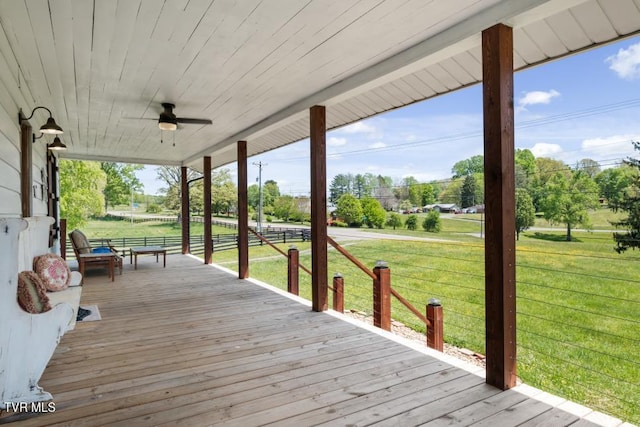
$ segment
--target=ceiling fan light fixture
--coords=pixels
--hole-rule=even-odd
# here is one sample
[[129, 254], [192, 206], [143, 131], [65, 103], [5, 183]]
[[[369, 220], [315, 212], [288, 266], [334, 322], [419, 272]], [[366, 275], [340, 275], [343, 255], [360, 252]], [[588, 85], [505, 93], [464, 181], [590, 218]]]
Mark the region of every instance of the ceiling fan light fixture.
[[163, 118], [160, 118], [158, 124], [160, 129], [164, 131], [175, 131], [177, 128], [177, 123], [178, 122], [174, 121], [163, 120]]
[[160, 115], [158, 123], [160, 129], [164, 131], [175, 131], [177, 128], [177, 119], [173, 111], [174, 105], [170, 103], [162, 103], [164, 110]]

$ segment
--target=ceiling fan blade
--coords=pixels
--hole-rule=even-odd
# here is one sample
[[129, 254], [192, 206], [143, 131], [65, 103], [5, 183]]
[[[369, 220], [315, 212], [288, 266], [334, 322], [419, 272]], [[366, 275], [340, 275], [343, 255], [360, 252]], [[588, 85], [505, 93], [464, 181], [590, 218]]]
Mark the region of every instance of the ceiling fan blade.
[[188, 124], [192, 124], [211, 125], [213, 120], [207, 119], [185, 118], [183, 118], [177, 117], [176, 119], [177, 123]]

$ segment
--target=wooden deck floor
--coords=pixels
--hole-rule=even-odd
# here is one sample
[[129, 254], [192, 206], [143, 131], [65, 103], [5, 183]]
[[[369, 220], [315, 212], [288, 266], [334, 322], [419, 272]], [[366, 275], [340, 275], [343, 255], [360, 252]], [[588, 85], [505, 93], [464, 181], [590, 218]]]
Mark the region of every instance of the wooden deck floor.
[[79, 323], [75, 330], [64, 336], [39, 385], [53, 394], [56, 412], [34, 415], [4, 414], [0, 422], [16, 421], [15, 425], [129, 426], [175, 424], [196, 426], [220, 424], [243, 426], [272, 424], [288, 426], [329, 425], [395, 425], [560, 426], [617, 425], [618, 421], [543, 393], [531, 398], [539, 392], [523, 386], [505, 393], [486, 385], [482, 378], [441, 359], [417, 350], [357, 324], [338, 315], [311, 312], [308, 306], [248, 281], [237, 280], [234, 276], [187, 256], [169, 256], [166, 269], [152, 257], [140, 258], [136, 272], [126, 263], [124, 274], [111, 283], [105, 275], [87, 277], [83, 292], [82, 305], [98, 304], [101, 321]]

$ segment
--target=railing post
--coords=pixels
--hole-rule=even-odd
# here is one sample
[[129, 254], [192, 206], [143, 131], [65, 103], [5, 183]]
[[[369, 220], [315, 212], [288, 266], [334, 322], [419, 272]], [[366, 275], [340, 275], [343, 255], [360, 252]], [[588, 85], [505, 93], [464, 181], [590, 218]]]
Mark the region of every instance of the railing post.
[[443, 352], [443, 315], [442, 306], [439, 300], [434, 298], [431, 298], [426, 308], [427, 318], [431, 326], [427, 326], [427, 347]]
[[391, 328], [391, 303], [390, 299], [391, 291], [390, 269], [388, 267], [386, 262], [382, 261], [377, 261], [373, 272], [376, 277], [373, 282], [373, 300], [374, 322], [374, 326], [379, 327], [390, 332]]
[[335, 273], [333, 277], [333, 310], [344, 314], [344, 281], [343, 276], [339, 273]]
[[295, 295], [299, 295], [299, 252], [296, 246], [291, 245], [288, 251], [288, 274], [287, 291]]

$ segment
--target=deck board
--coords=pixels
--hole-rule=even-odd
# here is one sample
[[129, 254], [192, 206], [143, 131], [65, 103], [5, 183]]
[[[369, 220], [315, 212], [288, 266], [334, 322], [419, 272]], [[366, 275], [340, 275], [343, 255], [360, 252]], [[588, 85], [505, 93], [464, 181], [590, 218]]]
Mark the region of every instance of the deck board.
[[188, 256], [169, 256], [166, 269], [141, 260], [136, 271], [126, 263], [124, 274], [111, 283], [107, 277], [93, 274], [86, 278], [82, 298], [82, 305], [97, 304], [103, 320], [79, 323], [74, 331], [65, 334], [39, 384], [54, 395], [56, 412], [45, 414], [2, 414], [0, 423], [15, 421], [12, 425], [130, 426], [171, 425], [197, 426], [218, 424], [244, 426], [272, 424], [286, 426], [323, 425], [528, 425], [569, 425], [577, 421], [593, 425], [577, 416], [514, 390], [503, 392], [485, 384], [484, 379], [465, 369], [451, 365], [448, 359], [416, 348], [335, 314], [313, 313], [308, 306], [247, 280], [242, 280]]

